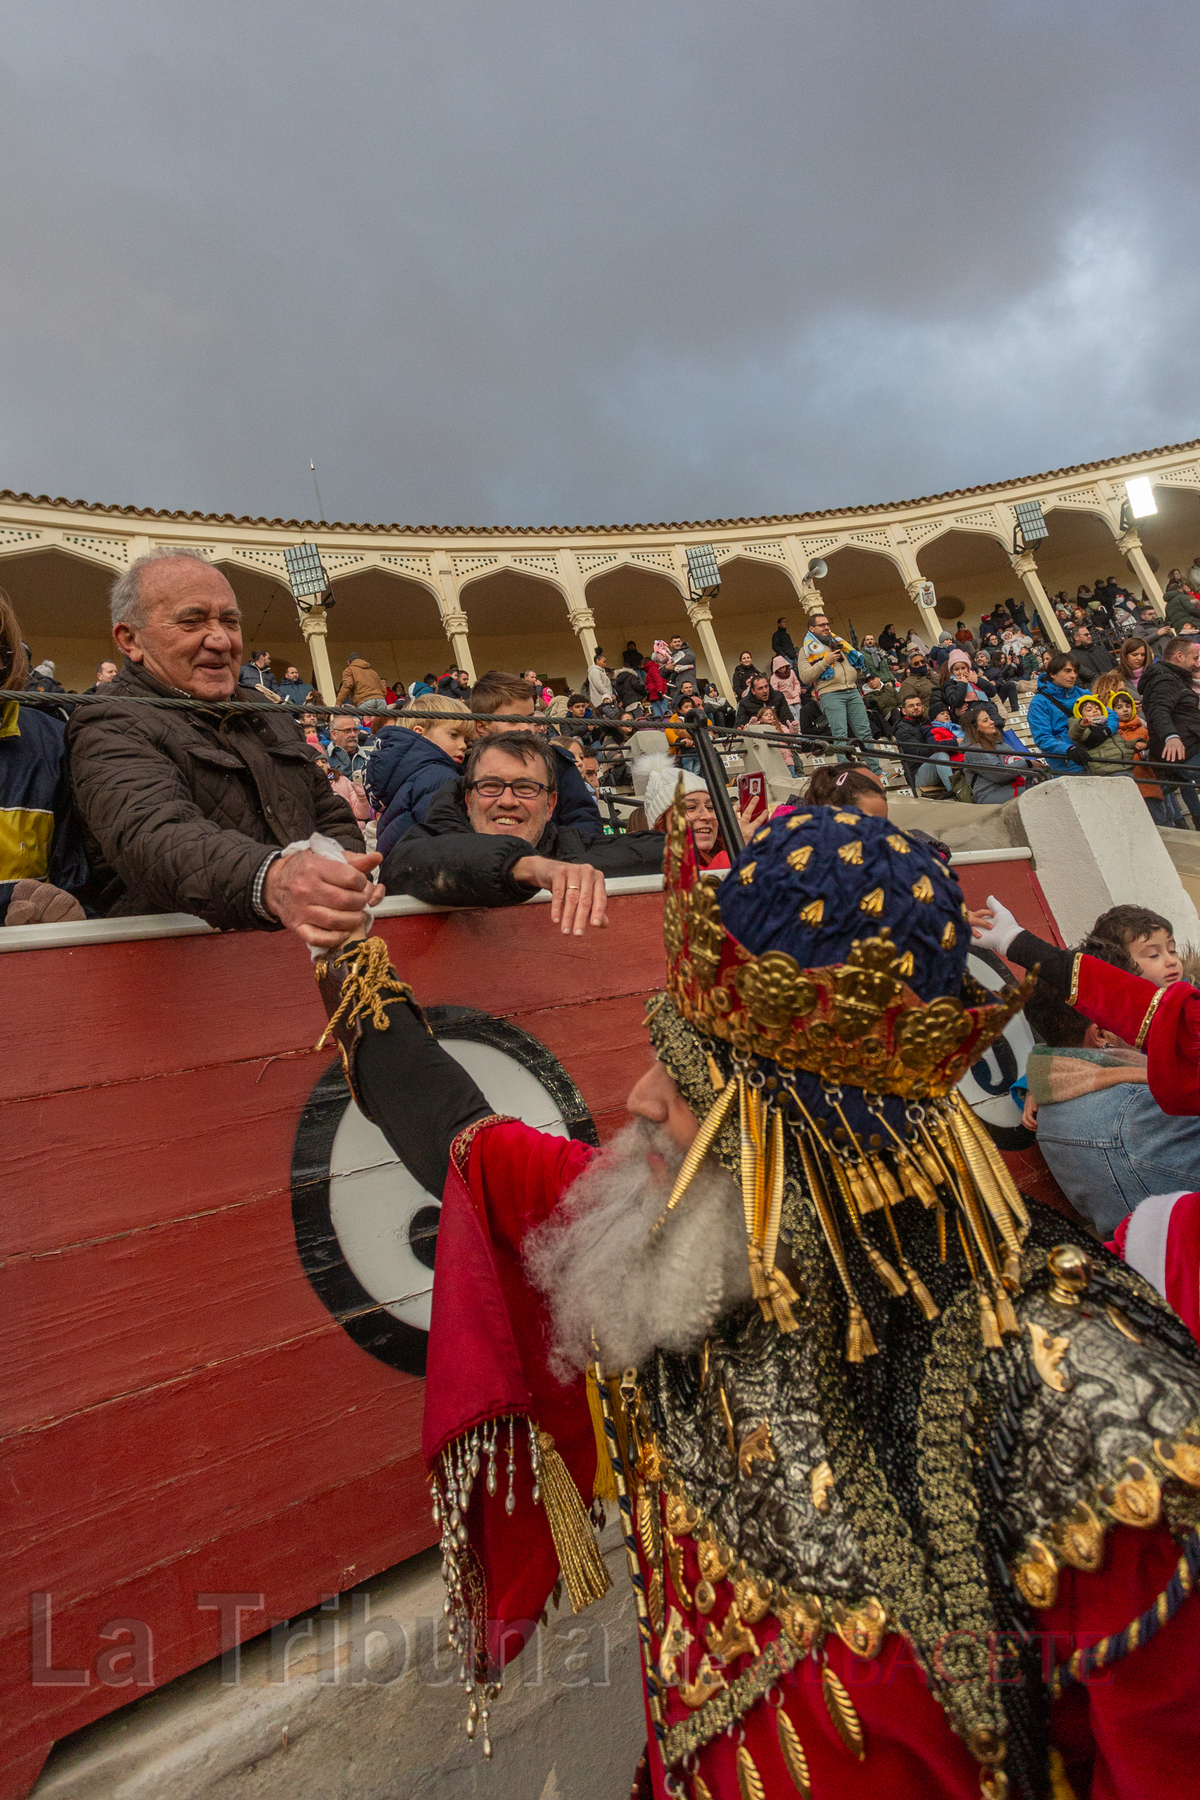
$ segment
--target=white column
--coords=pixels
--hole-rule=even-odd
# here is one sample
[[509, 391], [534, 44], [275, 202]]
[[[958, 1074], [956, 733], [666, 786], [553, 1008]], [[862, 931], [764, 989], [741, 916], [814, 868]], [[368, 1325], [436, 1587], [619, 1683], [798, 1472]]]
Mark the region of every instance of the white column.
[[920, 632], [927, 640], [930, 651], [937, 646], [940, 634], [945, 627], [931, 601], [934, 590], [926, 577], [919, 574], [906, 581], [906, 590], [917, 608]]
[[595, 631], [596, 621], [587, 601], [586, 590], [573, 555], [570, 551], [560, 550], [556, 554], [563, 595], [567, 604], [569, 622], [579, 641], [584, 655], [585, 667], [584, 679], [580, 686], [580, 692], [585, 688], [587, 671], [591, 669], [598, 646]]
[[324, 606], [313, 606], [299, 614], [301, 630], [312, 666], [315, 682], [324, 704], [335, 705], [337, 689], [332, 673], [327, 647], [327, 614]]
[[568, 615], [570, 624], [578, 639], [584, 654], [586, 669], [591, 669], [598, 647], [595, 631], [595, 617], [587, 605], [571, 606]]
[[458, 585], [448, 559], [444, 554], [434, 557], [433, 570], [436, 587], [436, 597], [442, 624], [457, 665], [466, 671], [473, 685], [476, 678], [468, 637], [468, 618], [459, 603]]
[[1140, 537], [1135, 527], [1131, 527], [1117, 536], [1117, 547], [1125, 557], [1141, 582], [1145, 598], [1152, 604], [1160, 617], [1165, 617], [1165, 604], [1161, 589], [1145, 555]]
[[711, 606], [707, 600], [687, 601], [686, 608], [689, 619], [697, 633], [710, 669], [712, 679], [728, 704], [736, 707], [737, 703], [733, 690], [729, 673], [715, 633]]
[[1013, 571], [1019, 575], [1034, 605], [1047, 639], [1058, 651], [1065, 651], [1070, 648], [1060, 622], [1038, 576], [1035, 559], [1029, 549], [1016, 553], [1009, 553], [1009, 558]]

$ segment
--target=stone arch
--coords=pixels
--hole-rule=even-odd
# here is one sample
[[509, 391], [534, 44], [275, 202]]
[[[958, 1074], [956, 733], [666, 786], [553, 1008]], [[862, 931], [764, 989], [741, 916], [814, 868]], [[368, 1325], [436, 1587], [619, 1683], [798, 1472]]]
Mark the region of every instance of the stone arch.
[[[397, 573], [372, 559], [338, 577], [331, 569], [334, 605], [328, 616], [328, 652], [335, 681], [351, 652], [359, 651], [398, 693], [426, 672], [442, 673], [455, 658], [444, 630], [432, 578], [428, 583]], [[288, 593], [293, 635], [299, 637], [295, 607]]]
[[688, 618], [684, 597], [674, 577], [661, 570], [624, 559], [585, 581], [586, 602], [595, 619], [595, 633], [600, 647], [604, 650], [611, 670], [619, 666], [627, 642], [631, 637], [647, 656], [655, 638], [679, 633], [696, 649], [698, 674], [712, 675]]
[[[916, 560], [921, 574], [931, 580], [938, 594], [953, 594], [964, 602], [962, 617], [974, 632], [982, 614], [990, 611], [997, 602], [1010, 598], [1026, 601], [1030, 619], [1034, 614], [1021, 578], [1013, 572], [1008, 554], [997, 532], [968, 527], [951, 529], [928, 542], [918, 550]], [[954, 622], [946, 621], [946, 629], [954, 630]]]
[[1112, 517], [1097, 495], [1093, 505], [1086, 496], [1077, 499], [1049, 497], [1041, 501], [1050, 537], [1032, 547], [1040, 579], [1052, 603], [1062, 590], [1073, 603], [1079, 584], [1092, 585], [1096, 576], [1112, 574], [1118, 582], [1139, 586], [1116, 542], [1112, 528]]
[[0, 586], [8, 593], [35, 663], [49, 657], [55, 661], [57, 678], [69, 689], [80, 690], [92, 684], [99, 661], [117, 657], [110, 632], [109, 593], [117, 569], [92, 558], [84, 558], [56, 546], [34, 547], [22, 552], [5, 554], [0, 562]]
[[919, 630], [919, 617], [906, 588], [903, 567], [896, 553], [847, 543], [824, 552], [829, 574], [815, 582], [833, 631], [849, 638], [852, 626], [860, 639], [870, 633], [877, 637], [890, 622], [902, 638], [914, 624]]
[[566, 593], [560, 582], [523, 568], [504, 564], [469, 575], [459, 590], [459, 605], [467, 616], [469, 637], [477, 675], [492, 667], [518, 672], [526, 667], [536, 667], [541, 675], [576, 688], [586, 672], [584, 654], [570, 623]]
[[789, 566], [764, 558], [739, 554], [720, 560], [721, 588], [712, 605], [714, 627], [729, 669], [733, 670], [743, 650], [749, 650], [758, 669], [768, 671], [771, 665], [771, 640], [779, 616], [784, 617], [793, 639], [799, 646], [806, 617], [797, 586]]

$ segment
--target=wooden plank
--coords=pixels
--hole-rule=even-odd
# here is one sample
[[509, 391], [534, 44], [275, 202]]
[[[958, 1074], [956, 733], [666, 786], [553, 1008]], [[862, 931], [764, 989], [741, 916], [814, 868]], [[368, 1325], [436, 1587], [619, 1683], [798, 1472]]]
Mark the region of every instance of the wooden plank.
[[[290, 933], [231, 933], [213, 937], [100, 945], [14, 957], [5, 966], [5, 999], [23, 1019], [22, 1054], [0, 1069], [0, 1100], [281, 1054], [312, 1044], [325, 1021], [304, 950]], [[653, 982], [661, 960], [661, 895], [650, 894], [614, 901], [609, 930], [576, 940], [552, 926], [548, 907], [422, 915], [380, 922], [402, 975], [427, 1002], [467, 1004], [504, 1014], [517, 1005], [536, 1008], [638, 991]]]
[[103, 1590], [71, 1602], [52, 1594], [52, 1634], [54, 1667], [89, 1671], [88, 1688], [32, 1685], [27, 1623], [0, 1642], [0, 1689], [7, 1697], [0, 1723], [0, 1800], [19, 1800], [35, 1779], [50, 1743], [148, 1691], [142, 1687], [107, 1687], [94, 1675], [97, 1654], [110, 1647], [98, 1634], [113, 1618], [136, 1618], [152, 1624], [155, 1685], [160, 1685], [221, 1653], [219, 1614], [196, 1607], [198, 1593], [261, 1592], [265, 1608], [242, 1615], [242, 1641], [257, 1635], [274, 1620], [290, 1618], [323, 1598], [360, 1583], [436, 1541], [424, 1481], [420, 1485], [420, 1505], [410, 1498], [403, 1527], [398, 1529], [398, 1482], [404, 1466], [392, 1459], [320, 1488], [312, 1483], [268, 1524], [239, 1525], [146, 1573], [123, 1579], [115, 1569]]
[[0, 1134], [12, 1150], [6, 1157], [5, 1191], [13, 1197], [0, 1214], [0, 1251], [9, 1256], [89, 1242], [287, 1190], [297, 1116], [333, 1055], [307, 1050], [271, 1060], [261, 1059], [11, 1101], [0, 1109]]
[[10, 1373], [4, 1400], [4, 1430], [23, 1430], [142, 1389], [310, 1334], [340, 1330], [311, 1287], [295, 1250], [289, 1194], [285, 1191], [215, 1212], [8, 1264], [6, 1307], [0, 1317], [0, 1358]]
[[[305, 1494], [380, 1462], [382, 1453], [410, 1452], [397, 1493], [397, 1560], [423, 1532], [424, 1476], [418, 1447], [424, 1384], [365, 1355], [331, 1319], [327, 1329], [98, 1405], [41, 1429], [11, 1435], [0, 1450], [0, 1483], [9, 1500], [0, 1527], [0, 1567], [6, 1571], [0, 1601], [0, 1631], [24, 1627], [27, 1592], [49, 1587], [65, 1597], [85, 1595], [113, 1578], [150, 1570], [239, 1525], [268, 1521]], [[405, 1509], [414, 1511], [415, 1531], [406, 1528]]]

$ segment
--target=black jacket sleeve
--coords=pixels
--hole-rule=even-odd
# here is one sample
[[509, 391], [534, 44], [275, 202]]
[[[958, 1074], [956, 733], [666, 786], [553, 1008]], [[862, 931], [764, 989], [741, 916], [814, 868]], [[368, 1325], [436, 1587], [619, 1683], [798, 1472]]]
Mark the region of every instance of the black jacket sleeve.
[[367, 1111], [403, 1163], [432, 1196], [442, 1196], [453, 1140], [468, 1124], [492, 1112], [485, 1096], [455, 1058], [443, 1049], [407, 1003], [388, 1006], [389, 1030], [378, 1032], [365, 1014], [363, 1018], [363, 1034], [355, 1055], [355, 1080]]
[[1005, 954], [1012, 961], [1028, 969], [1037, 967], [1040, 979], [1060, 997], [1066, 998], [1070, 991], [1077, 951], [1060, 948], [1041, 939], [1023, 929], [1012, 942]]
[[524, 839], [467, 832], [435, 833], [416, 825], [391, 849], [378, 872], [388, 894], [408, 895], [429, 904], [456, 907], [493, 907], [517, 905], [531, 898], [537, 890], [514, 880], [511, 869], [525, 856], [538, 853]]

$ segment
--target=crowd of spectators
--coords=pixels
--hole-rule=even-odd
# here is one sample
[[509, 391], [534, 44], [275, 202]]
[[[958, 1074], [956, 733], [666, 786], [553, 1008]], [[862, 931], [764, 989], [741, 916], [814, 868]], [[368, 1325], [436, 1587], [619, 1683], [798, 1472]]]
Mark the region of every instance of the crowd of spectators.
[[[1072, 649], [1053, 652], [1023, 602], [1011, 599], [927, 644], [915, 630], [843, 637], [819, 611], [793, 633], [786, 615], [777, 620], [767, 669], [744, 650], [731, 671], [732, 705], [681, 634], [595, 655], [582, 688], [560, 693], [534, 669], [471, 676], [455, 666], [394, 688], [363, 654], [351, 652], [337, 682], [337, 702], [355, 711], [330, 715], [294, 663], [277, 676], [268, 651], [244, 652], [237, 601], [225, 578], [200, 556], [169, 552], [142, 558], [112, 589], [113, 636], [122, 661], [105, 660], [85, 694], [65, 701], [51, 660], [34, 663], [5, 604], [5, 685], [38, 695], [36, 704], [5, 709], [0, 745], [22, 739], [26, 760], [44, 765], [45, 817], [0, 864], [0, 907], [24, 921], [37, 882], [40, 904], [107, 914], [186, 909], [224, 927], [303, 922], [317, 944], [342, 905], [362, 906], [377, 887], [452, 904], [511, 903], [546, 887], [585, 894], [560, 914], [604, 913], [592, 876], [645, 871], [660, 861], [667, 774], [638, 760], [630, 738], [640, 729], [658, 732], [672, 784], [682, 777], [705, 857], [719, 867], [729, 857], [704, 779], [695, 728], [773, 743], [796, 776], [826, 762], [886, 793], [884, 770], [919, 797], [1002, 804], [1029, 783], [1066, 774], [1131, 775], [1157, 823], [1200, 822], [1200, 590], [1200, 569], [1170, 571], [1166, 622], [1110, 579], [1053, 599]], [[353, 883], [287, 851], [318, 832], [356, 856]], [[189, 710], [135, 704], [184, 698], [202, 703]], [[205, 711], [204, 702], [240, 700], [240, 712]], [[524, 849], [473, 842], [504, 837], [503, 825]], [[632, 813], [634, 785], [656, 799]], [[509, 740], [503, 765], [492, 769], [499, 735]], [[561, 868], [592, 870], [567, 884]]]

